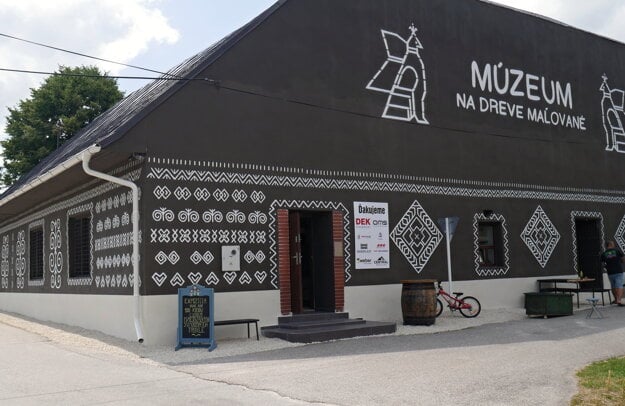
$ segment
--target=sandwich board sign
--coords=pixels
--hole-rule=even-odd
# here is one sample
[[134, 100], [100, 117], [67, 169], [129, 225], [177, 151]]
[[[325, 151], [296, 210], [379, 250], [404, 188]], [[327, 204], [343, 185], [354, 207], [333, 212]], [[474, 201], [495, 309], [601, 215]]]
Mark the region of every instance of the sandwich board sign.
[[177, 342], [176, 351], [181, 348], [186, 346], [195, 347], [208, 347], [209, 352], [213, 350], [218, 346], [214, 337], [214, 290], [211, 288], [206, 288], [200, 285], [193, 285], [189, 287], [178, 289], [178, 319]]

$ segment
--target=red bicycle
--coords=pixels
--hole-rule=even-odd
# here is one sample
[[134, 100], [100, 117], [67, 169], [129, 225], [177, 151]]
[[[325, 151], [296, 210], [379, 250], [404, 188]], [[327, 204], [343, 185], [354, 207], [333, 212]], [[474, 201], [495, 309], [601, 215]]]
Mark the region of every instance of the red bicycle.
[[481, 311], [481, 304], [475, 297], [469, 296], [460, 297], [464, 294], [461, 292], [453, 292], [453, 297], [443, 289], [439, 280], [438, 283], [436, 318], [443, 312], [443, 303], [441, 297], [446, 301], [447, 305], [451, 311], [459, 310], [463, 317], [472, 318], [478, 316]]

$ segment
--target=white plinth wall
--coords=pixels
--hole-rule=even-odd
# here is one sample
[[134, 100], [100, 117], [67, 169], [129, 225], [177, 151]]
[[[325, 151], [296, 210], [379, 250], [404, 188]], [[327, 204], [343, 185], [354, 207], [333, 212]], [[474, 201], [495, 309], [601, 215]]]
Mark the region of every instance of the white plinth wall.
[[[133, 297], [125, 295], [90, 295], [56, 294], [0, 293], [0, 310], [24, 315], [43, 321], [48, 321], [91, 329], [132, 341], [136, 339], [133, 321]], [[375, 321], [392, 321], [401, 322], [401, 284], [345, 287], [345, 309], [353, 318], [360, 317]], [[247, 318], [260, 318], [259, 326], [276, 324], [280, 306], [278, 290], [244, 292], [219, 292], [215, 294], [215, 320]], [[500, 279], [454, 282], [452, 289], [479, 298], [483, 309], [524, 308], [524, 293], [537, 291], [537, 278], [532, 278]], [[175, 345], [177, 334], [177, 295], [142, 296], [142, 309], [145, 345]], [[246, 325], [216, 327], [216, 339], [230, 337], [247, 337]], [[444, 288], [448, 290], [448, 284], [444, 283]]]

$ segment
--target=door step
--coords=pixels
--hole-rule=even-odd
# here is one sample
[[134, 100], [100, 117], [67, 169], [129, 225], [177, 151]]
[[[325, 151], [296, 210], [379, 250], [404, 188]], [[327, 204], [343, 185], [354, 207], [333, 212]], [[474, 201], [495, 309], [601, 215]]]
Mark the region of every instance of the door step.
[[368, 321], [359, 318], [353, 319], [349, 319], [348, 313], [328, 313], [316, 312], [312, 313], [300, 314], [278, 318], [278, 325], [261, 327], [261, 331], [262, 335], [269, 338], [279, 338], [291, 342], [306, 343], [328, 341], [338, 339], [381, 334], [388, 334], [396, 331], [396, 323]]

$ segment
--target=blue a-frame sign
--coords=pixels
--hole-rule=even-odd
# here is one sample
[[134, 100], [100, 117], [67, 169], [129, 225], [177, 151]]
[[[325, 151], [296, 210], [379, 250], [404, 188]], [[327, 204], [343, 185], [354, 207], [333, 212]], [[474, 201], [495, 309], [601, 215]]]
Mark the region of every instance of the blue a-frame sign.
[[178, 321], [177, 342], [176, 351], [184, 346], [195, 347], [208, 347], [209, 352], [213, 350], [218, 346], [214, 337], [214, 290], [211, 288], [206, 288], [200, 285], [193, 285], [189, 287], [178, 289]]

